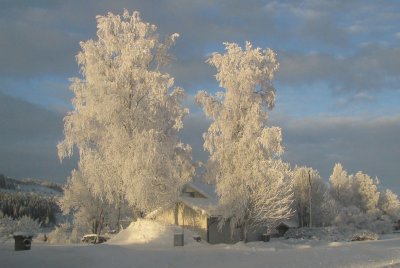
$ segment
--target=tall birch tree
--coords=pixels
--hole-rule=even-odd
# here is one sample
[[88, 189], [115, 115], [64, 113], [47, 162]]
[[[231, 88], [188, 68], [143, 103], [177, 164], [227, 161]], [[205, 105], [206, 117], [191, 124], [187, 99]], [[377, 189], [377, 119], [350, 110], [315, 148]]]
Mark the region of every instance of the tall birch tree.
[[194, 172], [191, 160], [191, 147], [180, 142], [177, 133], [183, 126], [182, 120], [189, 110], [181, 108], [181, 102], [184, 96], [184, 89], [173, 86], [175, 80], [161, 69], [172, 58], [168, 51], [179, 34], [170, 35], [164, 42], [160, 41], [156, 26], [143, 21], [138, 12], [129, 13], [126, 9], [122, 16], [109, 13], [105, 16], [97, 16], [97, 39], [80, 42], [81, 50], [76, 57], [82, 76], [71, 79], [70, 89], [74, 92], [73, 105], [75, 109], [64, 118], [64, 140], [57, 145], [60, 158], [69, 157], [74, 153], [74, 148], [78, 149], [80, 158], [78, 167], [79, 171], [71, 174], [80, 174], [95, 195], [119, 206], [125, 201], [143, 213], [160, 206], [168, 205], [176, 200], [183, 184], [190, 180]]
[[254, 49], [249, 42], [244, 49], [234, 43], [225, 43], [226, 50], [225, 54], [214, 53], [207, 63], [216, 67], [217, 71], [216, 77], [224, 91], [212, 96], [203, 91], [198, 92], [196, 100], [203, 107], [205, 114], [213, 120], [208, 130], [204, 135], [204, 148], [211, 154], [206, 167], [206, 177], [215, 181], [216, 190], [220, 200], [220, 209], [222, 216], [221, 224], [229, 220], [232, 230], [239, 225], [241, 230], [242, 238], [246, 240], [248, 232], [262, 225], [267, 225], [271, 227], [279, 220], [288, 218], [291, 214], [292, 192], [289, 167], [278, 158], [284, 152], [280, 127], [268, 127], [268, 117], [267, 110], [273, 108], [275, 99], [275, 90], [272, 84], [273, 77], [278, 67], [275, 53], [271, 50]]

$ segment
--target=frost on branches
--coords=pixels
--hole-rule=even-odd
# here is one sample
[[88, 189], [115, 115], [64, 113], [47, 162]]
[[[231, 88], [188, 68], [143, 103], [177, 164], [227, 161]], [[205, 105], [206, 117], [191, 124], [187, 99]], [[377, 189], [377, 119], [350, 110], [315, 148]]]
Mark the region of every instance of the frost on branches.
[[345, 206], [350, 206], [351, 202], [352, 188], [352, 182], [351, 177], [348, 176], [347, 172], [343, 168], [342, 164], [338, 163], [336, 163], [334, 167], [333, 171], [329, 179], [331, 194], [332, 198], [341, 205], [347, 207]]
[[389, 190], [380, 192], [378, 187], [379, 179], [373, 179], [368, 175], [360, 171], [355, 174], [348, 175], [340, 163], [335, 165], [329, 181], [332, 200], [337, 206], [336, 208], [337, 212], [331, 223], [338, 226], [351, 226], [360, 229], [365, 229], [380, 233], [387, 233], [392, 231], [394, 224], [400, 219], [400, 202], [396, 194]]
[[126, 201], [142, 213], [157, 207], [167, 205], [175, 201], [183, 184], [190, 180], [194, 172], [191, 162], [191, 148], [179, 141], [177, 133], [183, 126], [182, 120], [189, 110], [181, 108], [181, 102], [184, 96], [183, 88], [173, 87], [174, 82], [173, 78], [159, 70], [171, 59], [168, 50], [179, 34], [174, 34], [161, 43], [155, 26], [141, 20], [138, 11], [131, 14], [125, 10], [122, 16], [109, 13], [105, 16], [97, 16], [97, 39], [81, 42], [81, 51], [76, 57], [83, 77], [71, 79], [71, 89], [75, 95], [72, 101], [75, 109], [64, 118], [64, 130], [65, 138], [58, 146], [60, 159], [73, 155], [74, 146], [79, 150], [79, 172], [72, 172], [72, 178], [79, 173], [79, 179], [83, 178], [93, 193], [102, 200], [119, 205]]
[[379, 206], [385, 215], [388, 215], [393, 222], [398, 221], [400, 218], [400, 202], [398, 197], [395, 193], [390, 190], [387, 189], [387, 190], [380, 194]]
[[207, 166], [207, 178], [215, 181], [217, 193], [220, 199], [222, 218], [221, 224], [229, 219], [232, 229], [240, 225], [244, 241], [248, 231], [263, 225], [272, 226], [279, 220], [288, 218], [292, 213], [290, 207], [292, 200], [292, 191], [289, 167], [278, 158], [283, 153], [281, 129], [277, 127], [267, 127], [267, 108], [272, 108], [275, 100], [275, 90], [272, 85], [272, 79], [278, 67], [275, 54], [272, 50], [253, 49], [249, 42], [244, 50], [235, 43], [226, 43], [226, 54], [214, 53], [208, 62], [217, 68], [216, 78], [225, 90], [212, 97], [202, 90], [196, 96], [197, 102], [203, 107], [205, 112], [213, 121], [204, 137], [204, 148], [211, 154]]
[[293, 174], [293, 179], [294, 195], [295, 199], [294, 204], [294, 208], [297, 214], [298, 224], [302, 227], [306, 226], [311, 227], [324, 225], [329, 217], [328, 200], [328, 192], [327, 187], [317, 171], [309, 167], [305, 167], [295, 167]]

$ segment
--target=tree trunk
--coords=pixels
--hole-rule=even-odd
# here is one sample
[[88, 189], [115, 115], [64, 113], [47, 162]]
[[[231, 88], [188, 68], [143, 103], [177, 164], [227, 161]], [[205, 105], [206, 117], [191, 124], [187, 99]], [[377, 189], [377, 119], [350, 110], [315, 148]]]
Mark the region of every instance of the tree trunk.
[[242, 223], [241, 230], [241, 240], [245, 243], [247, 243], [247, 228], [245, 222], [243, 225]]
[[118, 208], [117, 224], [117, 232], [121, 231], [120, 230], [120, 224], [121, 210], [121, 205], [119, 205]]
[[248, 221], [248, 216], [246, 212], [246, 215], [242, 224], [241, 225], [241, 238], [244, 243], [247, 243], [248, 237], [247, 238], [248, 234], [248, 226], [249, 222]]
[[101, 216], [100, 223], [99, 221], [98, 235], [102, 234], [101, 233], [101, 231], [103, 227], [104, 220], [104, 216]]
[[120, 230], [120, 226], [121, 214], [122, 198], [120, 193], [118, 203], [118, 209], [117, 224], [117, 232], [121, 231]]
[[98, 219], [95, 220], [95, 228], [94, 233], [100, 235], [100, 234], [102, 227], [102, 221], [104, 221], [103, 213], [103, 209], [101, 209]]

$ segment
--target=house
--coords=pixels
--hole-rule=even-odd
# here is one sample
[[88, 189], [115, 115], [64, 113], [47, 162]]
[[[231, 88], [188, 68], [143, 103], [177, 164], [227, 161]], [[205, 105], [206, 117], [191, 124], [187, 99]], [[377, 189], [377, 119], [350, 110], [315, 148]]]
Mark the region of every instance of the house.
[[289, 229], [294, 228], [298, 228], [298, 225], [296, 221], [292, 220], [287, 220], [289, 221], [282, 221], [277, 225], [276, 230], [278, 231], [278, 235], [280, 236], [284, 236], [284, 235]]
[[[178, 202], [172, 207], [160, 211], [156, 211], [148, 215], [147, 218], [155, 219], [161, 221], [171, 224], [182, 226], [198, 234], [204, 242], [205, 241], [211, 244], [223, 243], [230, 244], [240, 241], [240, 236], [239, 229], [235, 230], [231, 235], [231, 228], [228, 220], [222, 228], [218, 227], [220, 216], [217, 210], [218, 199], [215, 193], [215, 189], [212, 185], [196, 182], [191, 182], [184, 187]], [[262, 228], [259, 230], [248, 234], [248, 241], [257, 241], [261, 240], [261, 235], [266, 232], [266, 228]]]

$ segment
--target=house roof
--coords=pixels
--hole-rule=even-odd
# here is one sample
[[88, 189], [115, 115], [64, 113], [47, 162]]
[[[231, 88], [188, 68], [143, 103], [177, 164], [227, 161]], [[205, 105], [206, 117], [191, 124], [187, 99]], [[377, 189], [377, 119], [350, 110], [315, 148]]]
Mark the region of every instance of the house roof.
[[277, 226], [277, 227], [281, 226], [285, 226], [289, 228], [296, 228], [298, 227], [298, 223], [296, 221], [292, 220], [288, 220], [284, 221], [281, 221]]
[[216, 211], [218, 203], [218, 199], [215, 190], [215, 186], [210, 184], [206, 184], [198, 181], [199, 180], [194, 180], [186, 184], [186, 187], [196, 191], [206, 198], [200, 198], [184, 196], [179, 197], [180, 201], [189, 207], [202, 213], [207, 215], [212, 216], [216, 215]]
[[[193, 181], [186, 184], [184, 188], [189, 188], [201, 194], [206, 198], [202, 198], [190, 197], [181, 195], [179, 198], [179, 201], [191, 208], [202, 213], [202, 214], [206, 214], [210, 216], [216, 216], [216, 209], [218, 204], [218, 200], [217, 196], [215, 192], [215, 188], [213, 185], [205, 184], [197, 181]], [[159, 214], [167, 208], [159, 208], [146, 215], [146, 218], [154, 218]]]
[[196, 191], [204, 196], [209, 199], [213, 199], [217, 200], [217, 196], [215, 192], [215, 186], [210, 184], [206, 184], [195, 180], [191, 182], [190, 182], [185, 185], [185, 189], [190, 188]]
[[180, 201], [189, 207], [197, 211], [199, 211], [203, 214], [206, 214], [210, 216], [215, 215], [218, 202], [214, 199], [204, 198], [182, 197], [184, 196], [180, 197]]

